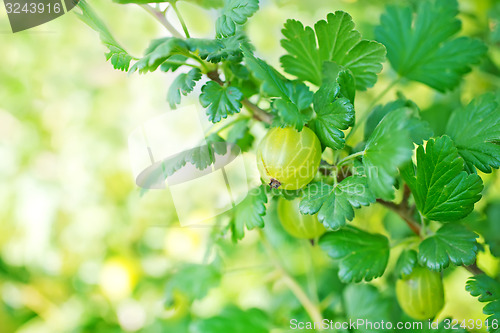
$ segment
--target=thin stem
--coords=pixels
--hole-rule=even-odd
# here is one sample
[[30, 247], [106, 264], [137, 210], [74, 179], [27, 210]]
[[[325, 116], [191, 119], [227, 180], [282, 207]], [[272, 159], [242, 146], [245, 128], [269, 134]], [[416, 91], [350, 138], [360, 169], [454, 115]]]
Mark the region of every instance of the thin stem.
[[361, 156], [365, 154], [365, 151], [361, 151], [356, 153], [355, 153], [348, 156], [344, 158], [337, 163], [337, 167], [339, 167], [343, 165], [349, 161], [359, 156]]
[[407, 238], [398, 240], [390, 244], [390, 248], [393, 249], [399, 246], [410, 244], [410, 243], [415, 242], [415, 243], [420, 241], [420, 238], [416, 236], [414, 236]]
[[215, 125], [211, 127], [210, 128], [205, 134], [205, 136], [208, 136], [210, 134], [215, 133], [219, 133], [223, 130], [228, 128], [228, 127], [232, 126], [236, 123], [251, 118], [243, 116], [245, 117], [240, 117], [227, 122], [223, 125], [218, 127]]
[[293, 279], [283, 266], [277, 254], [271, 244], [270, 244], [263, 231], [259, 229], [259, 232], [262, 243], [266, 251], [278, 270], [281, 274], [284, 282], [301, 303], [308, 314], [313, 321], [319, 323], [323, 321], [322, 315], [319, 309], [310, 299], [300, 286], [295, 279]]
[[185, 22], [180, 12], [177, 7], [176, 2], [171, 2], [171, 6], [175, 12], [181, 24], [183, 30], [185, 34], [186, 38], [190, 38], [190, 35]]
[[347, 141], [357, 130], [360, 126], [360, 124], [364, 123], [366, 119], [370, 113], [370, 110], [382, 99], [393, 87], [400, 82], [401, 78], [399, 77], [398, 77], [391, 82], [381, 93], [374, 98], [370, 104], [366, 109], [365, 113], [363, 113], [357, 120], [356, 118], [356, 122], [349, 133], [347, 135], [345, 140], [347, 143]]
[[396, 204], [392, 202], [386, 201], [381, 199], [377, 199], [377, 202], [390, 209], [397, 213], [407, 224], [412, 231], [418, 236], [422, 238], [421, 233], [421, 227], [419, 223], [415, 221], [411, 213], [411, 210], [407, 209], [405, 206]]
[[174, 37], [183, 38], [182, 34], [176, 30], [174, 26], [172, 26], [165, 16], [165, 13], [149, 5], [140, 5], [140, 6], [153, 16], [156, 20], [166, 28]]
[[319, 306], [319, 301], [318, 296], [317, 285], [314, 266], [312, 249], [313, 245], [310, 241], [306, 240], [303, 243], [303, 244], [309, 264], [308, 266], [307, 273], [308, 288], [310, 293], [313, 297], [313, 302]]
[[194, 60], [200, 64], [203, 68], [205, 72], [206, 73], [210, 72], [210, 70], [205, 61], [204, 61], [199, 57], [198, 56], [193, 54], [189, 52], [185, 53], [182, 54]]
[[260, 108], [256, 105], [251, 102], [247, 99], [245, 99], [241, 101], [242, 105], [250, 111], [252, 112], [254, 118], [260, 121], [270, 124], [272, 123], [272, 116], [268, 113]]
[[182, 66], [187, 66], [195, 68], [199, 68], [199, 66], [197, 65], [187, 63], [179, 61], [167, 60], [166, 59], [163, 63]]
[[390, 84], [380, 93], [376, 96], [370, 104], [367, 109], [369, 111], [389, 92], [394, 86], [400, 82], [401, 78], [399, 77], [397, 77], [397, 78], [390, 82]]

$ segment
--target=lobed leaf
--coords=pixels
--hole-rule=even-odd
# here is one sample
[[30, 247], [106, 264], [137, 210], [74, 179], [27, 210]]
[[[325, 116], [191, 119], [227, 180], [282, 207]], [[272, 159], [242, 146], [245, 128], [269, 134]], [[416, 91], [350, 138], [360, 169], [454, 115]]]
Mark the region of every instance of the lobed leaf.
[[145, 51], [145, 55], [130, 68], [129, 72], [132, 73], [139, 71], [140, 73], [153, 72], [169, 58], [175, 55], [184, 55], [189, 54], [189, 48], [185, 41], [179, 38], [173, 37], [165, 37], [167, 38], [154, 39]]
[[248, 48], [243, 48], [243, 52], [246, 64], [255, 77], [263, 82], [263, 89], [270, 97], [277, 97], [280, 99], [272, 99], [272, 108], [277, 112], [282, 123], [293, 126], [300, 131], [303, 127], [311, 118], [312, 114], [307, 109], [313, 100], [313, 94], [306, 85], [300, 82], [293, 82], [287, 79], [264, 61], [255, 57]]
[[106, 60], [111, 62], [114, 68], [123, 71], [128, 71], [132, 58], [115, 39], [102, 21], [95, 13], [85, 0], [80, 0], [77, 6], [82, 10], [81, 14], [76, 13], [80, 19], [95, 31], [98, 32], [102, 43], [110, 50], [105, 54]]
[[329, 232], [322, 236], [319, 242], [320, 247], [332, 258], [340, 260], [339, 278], [344, 282], [358, 282], [362, 280], [369, 281], [375, 278], [382, 276], [387, 265], [390, 249], [388, 240], [385, 236], [378, 234], [372, 234], [350, 226], [335, 232]]
[[408, 130], [413, 142], [417, 144], [422, 144], [423, 140], [427, 140], [434, 134], [428, 122], [420, 119], [420, 115], [418, 111], [418, 106], [412, 101], [401, 97], [396, 100], [383, 105], [376, 106], [369, 114], [365, 124], [364, 133], [365, 142], [373, 132], [375, 128], [387, 113], [404, 108], [411, 110], [411, 115], [405, 128]]
[[412, 155], [413, 145], [407, 125], [409, 119], [408, 114], [412, 111], [408, 109], [400, 109], [389, 113], [382, 119], [368, 139], [365, 148], [365, 153], [363, 156], [363, 163], [368, 180], [368, 185], [377, 198], [388, 200], [394, 199], [394, 190], [393, 185], [399, 168], [409, 161]]
[[202, 88], [202, 92], [199, 98], [200, 99], [200, 103], [203, 107], [207, 108], [206, 113], [210, 121], [214, 123], [218, 122], [223, 118], [227, 118], [227, 116], [235, 113], [239, 113], [242, 106], [241, 101], [243, 99], [243, 95], [238, 88], [229, 86], [222, 86], [213, 81], [208, 81]]
[[346, 224], [346, 220], [352, 221], [354, 217], [354, 208], [359, 208], [362, 206], [367, 206], [375, 201], [375, 197], [371, 192], [366, 183], [366, 177], [358, 176], [354, 175], [346, 178], [335, 187], [321, 183], [311, 183], [305, 190], [299, 208], [302, 214], [318, 214], [318, 219], [327, 227], [336, 231]]
[[486, 173], [490, 173], [492, 168], [497, 169], [500, 167], [500, 108], [493, 93], [488, 93], [474, 99], [465, 107], [454, 111], [449, 119], [446, 132], [452, 139], [460, 155], [466, 161], [467, 169], [471, 172], [475, 171], [473, 166]]
[[264, 221], [263, 216], [266, 215], [266, 211], [267, 195], [264, 186], [260, 186], [249, 191], [245, 199], [241, 202], [233, 209], [234, 215], [231, 223], [231, 227], [234, 241], [243, 239], [245, 225], [248, 230], [256, 228], [260, 228], [264, 227]]
[[407, 179], [408, 184], [415, 198], [416, 205], [421, 214], [430, 220], [441, 221], [452, 221], [460, 219], [466, 216], [472, 212], [475, 203], [480, 200], [483, 187], [481, 178], [475, 174], [468, 175], [463, 169], [463, 162], [459, 155], [450, 138], [445, 135], [437, 139], [428, 140], [425, 150], [423, 146], [419, 146], [417, 150], [417, 160], [416, 177], [410, 175]]
[[394, 270], [399, 279], [410, 274], [417, 263], [417, 252], [414, 250], [409, 249], [411, 250], [403, 250], [399, 257]]
[[216, 24], [216, 30], [217, 36], [225, 37], [235, 35], [238, 25], [243, 25], [247, 20], [250, 17], [258, 10], [259, 6], [259, 0], [227, 0], [224, 7], [222, 11], [222, 15], [217, 19]]
[[496, 324], [494, 327], [491, 323], [500, 322], [500, 285], [498, 282], [486, 275], [482, 274], [471, 277], [466, 284], [466, 289], [472, 296], [477, 297], [479, 301], [487, 303], [483, 309], [483, 313], [489, 316], [488, 319], [490, 325], [487, 331], [496, 333], [500, 332], [500, 328]]
[[173, 299], [175, 293], [178, 292], [187, 297], [191, 301], [205, 297], [210, 289], [217, 286], [219, 284], [221, 277], [221, 273], [219, 269], [216, 265], [186, 264], [167, 281], [165, 303], [168, 306], [172, 306]]
[[434, 235], [427, 238], [420, 244], [418, 258], [420, 264], [427, 267], [432, 270], [440, 271], [449, 266], [450, 262], [458, 266], [463, 265], [467, 266], [472, 264], [475, 260], [478, 247], [476, 239], [479, 236], [462, 225], [456, 224], [445, 224]]
[[202, 77], [201, 72], [198, 68], [194, 68], [187, 73], [183, 73], [178, 76], [172, 83], [169, 89], [167, 96], [167, 100], [169, 103], [170, 107], [175, 109], [176, 105], [180, 104], [181, 100], [181, 94], [185, 96], [192, 92], [196, 84]]
[[345, 143], [343, 130], [348, 129], [354, 122], [355, 113], [354, 107], [348, 99], [344, 97], [338, 98], [340, 91], [340, 86], [336, 83], [331, 83], [323, 84], [320, 88], [314, 95], [314, 109], [316, 113], [316, 118], [311, 122], [311, 126], [320, 140], [322, 144], [335, 150], [343, 148]]
[[363, 90], [374, 85], [377, 79], [377, 75], [382, 69], [382, 63], [385, 59], [385, 46], [374, 41], [362, 40], [359, 32], [354, 29], [354, 24], [350, 15], [343, 11], [327, 14], [327, 20], [320, 20], [314, 25], [314, 30], [310, 27], [304, 27], [301, 22], [294, 20], [288, 20], [282, 32], [286, 39], [281, 39], [281, 44], [288, 54], [283, 56], [280, 60], [285, 71], [301, 79], [319, 86], [322, 82], [322, 68], [325, 61], [333, 62], [351, 71], [355, 79], [355, 85], [358, 90]]
[[381, 24], [375, 30], [376, 39], [386, 46], [388, 58], [393, 68], [403, 77], [423, 83], [441, 92], [453, 89], [459, 84], [462, 76], [470, 71], [472, 64], [477, 64], [486, 52], [487, 48], [481, 41], [467, 37], [451, 38], [460, 30], [461, 22], [455, 17], [458, 13], [458, 4], [456, 0], [424, 0], [419, 2], [418, 9], [414, 17], [411, 7], [389, 6], [381, 18]]

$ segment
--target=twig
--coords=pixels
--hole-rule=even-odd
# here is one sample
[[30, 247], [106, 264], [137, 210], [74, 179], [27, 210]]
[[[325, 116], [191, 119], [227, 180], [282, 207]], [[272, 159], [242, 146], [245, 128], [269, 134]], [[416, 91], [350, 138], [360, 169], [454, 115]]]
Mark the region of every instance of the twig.
[[397, 213], [407, 224], [412, 231], [418, 236], [422, 239], [421, 231], [421, 227], [419, 223], [415, 221], [411, 213], [410, 209], [408, 209], [407, 205], [396, 204], [392, 202], [386, 201], [381, 199], [377, 199], [377, 202]]
[[166, 28], [174, 37], [183, 38], [183, 35], [178, 31], [175, 28], [166, 18], [164, 12], [161, 11], [149, 5], [140, 5], [140, 6], [153, 16], [156, 20]]
[[474, 275], [487, 274], [484, 271], [477, 266], [476, 262], [472, 263], [474, 264], [468, 266], [464, 266], [466, 269]]
[[253, 113], [253, 117], [258, 120], [266, 123], [271, 124], [272, 122], [272, 116], [268, 113], [260, 108], [258, 106], [251, 102], [247, 99], [243, 99], [241, 102], [243, 106], [244, 106]]
[[[421, 234], [422, 228], [420, 224], [413, 219], [413, 210], [415, 209], [409, 207], [408, 203], [408, 199], [411, 192], [409, 188], [405, 185], [402, 203], [398, 204], [380, 199], [377, 199], [377, 202], [397, 213], [407, 224], [414, 233], [422, 239], [423, 239], [423, 235]], [[475, 261], [472, 265], [466, 266], [462, 266], [474, 275], [485, 274], [485, 272], [479, 268]]]

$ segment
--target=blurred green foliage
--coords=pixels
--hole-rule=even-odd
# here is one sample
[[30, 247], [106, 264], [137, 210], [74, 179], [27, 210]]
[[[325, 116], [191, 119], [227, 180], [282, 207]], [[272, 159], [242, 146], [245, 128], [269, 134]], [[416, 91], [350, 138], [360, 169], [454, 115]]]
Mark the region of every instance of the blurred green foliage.
[[[169, 109], [164, 96], [174, 76], [163, 73], [130, 76], [112, 69], [103, 56], [104, 48], [93, 31], [79, 21], [73, 13], [31, 30], [14, 34], [10, 33], [5, 11], [0, 7], [0, 44], [2, 48], [0, 73], [0, 332], [168, 332], [244, 332], [252, 326], [257, 333], [270, 324], [273, 333], [286, 332], [290, 318], [309, 320], [301, 305], [280, 279], [261, 245], [256, 231], [251, 231], [237, 246], [209, 228], [180, 228], [169, 192], [151, 191], [142, 195], [134, 183], [128, 161], [127, 136], [138, 124]], [[347, 286], [338, 281], [338, 269], [317, 246], [311, 247], [287, 235], [277, 221], [274, 198], [270, 203], [264, 231], [285, 266], [310, 295], [318, 294], [325, 317], [337, 320], [349, 318], [398, 318], [400, 313], [389, 285], [394, 284], [396, 276], [388, 274], [372, 283]], [[490, 41], [487, 59], [467, 76], [459, 88], [442, 95], [419, 83], [403, 83], [400, 92], [424, 108], [423, 115], [438, 135], [443, 132], [452, 107], [468, 103], [472, 97], [500, 87], [500, 2], [491, 0], [462, 0], [460, 6], [464, 34]], [[276, 66], [283, 51], [278, 43], [285, 19], [296, 18], [309, 25], [334, 10], [345, 10], [350, 13], [365, 38], [372, 38], [385, 4], [419, 2], [388, 0], [276, 0], [262, 1], [261, 8], [247, 24], [247, 31], [257, 50]], [[122, 6], [106, 1], [90, 1], [95, 9], [105, 20], [119, 42], [135, 55], [139, 55], [151, 39], [164, 36], [160, 26], [138, 6]], [[446, 306], [439, 318], [484, 319], [481, 304], [464, 290], [467, 271], [449, 268], [445, 273]], [[476, 208], [471, 224], [491, 235], [486, 241], [497, 256], [500, 186], [497, 173], [482, 176], [485, 182], [484, 199]], [[369, 206], [358, 213], [353, 224], [372, 232], [407, 235], [408, 231], [396, 215], [379, 206]], [[216, 12], [180, 2], [188, 26], [196, 37], [213, 36]], [[375, 88], [358, 94], [356, 108], [362, 111], [396, 74], [386, 65]], [[478, 257], [478, 265], [492, 276], [498, 276], [499, 260], [487, 251]], [[204, 280], [198, 285], [174, 274], [185, 271]], [[395, 246], [389, 259], [389, 273], [395, 264], [402, 247]], [[196, 265], [213, 261], [214, 268], [201, 274]], [[225, 316], [241, 317], [239, 324], [225, 325]], [[372, 309], [370, 305], [374, 299], [386, 305]], [[396, 96], [387, 95], [382, 102], [394, 100]], [[487, 228], [476, 221], [491, 221]], [[316, 279], [311, 276], [310, 269], [315, 269]], [[342, 306], [347, 313], [338, 314]], [[197, 297], [187, 298], [194, 291]]]

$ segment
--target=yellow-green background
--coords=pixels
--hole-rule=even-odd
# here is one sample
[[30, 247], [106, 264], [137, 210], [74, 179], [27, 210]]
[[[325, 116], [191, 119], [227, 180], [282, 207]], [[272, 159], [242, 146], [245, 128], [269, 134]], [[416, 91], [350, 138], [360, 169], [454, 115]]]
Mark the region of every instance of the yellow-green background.
[[[142, 196], [134, 183], [129, 164], [127, 137], [133, 129], [147, 119], [167, 111], [166, 92], [173, 74], [155, 73], [143, 76], [115, 71], [104, 57], [105, 47], [101, 45], [97, 34], [85, 25], [72, 13], [36, 28], [15, 34], [11, 34], [4, 7], [0, 8], [0, 332], [111, 332], [130, 331], [161, 332], [151, 323], [177, 315], [176, 311], [163, 308], [162, 301], [166, 277], [182, 262], [201, 262], [209, 233], [208, 229], [179, 228], [168, 191], [151, 191]], [[350, 13], [365, 37], [371, 38], [385, 3], [398, 1], [338, 0], [261, 1], [261, 10], [248, 22], [247, 31], [260, 56], [276, 66], [283, 49], [279, 46], [280, 30], [286, 18], [297, 18], [310, 25], [328, 13], [342, 8]], [[253, 306], [268, 309], [274, 294], [286, 288], [280, 283], [269, 286], [271, 268], [266, 257], [256, 251], [257, 236], [249, 231], [245, 240], [235, 247], [220, 288], [212, 290], [206, 298], [193, 304], [192, 311], [197, 316], [215, 315], [229, 301], [245, 308]], [[107, 1], [89, 1], [120, 42], [133, 55], [140, 56], [150, 39], [168, 34], [145, 11], [134, 5], [121, 6]], [[458, 319], [483, 318], [480, 303], [465, 292], [464, 287], [469, 272], [458, 269], [446, 278], [447, 305], [441, 316], [453, 316]], [[487, 13], [493, 2], [483, 0], [460, 0], [465, 35], [479, 35], [489, 28]], [[216, 11], [206, 11], [181, 2], [179, 6], [194, 37], [212, 36]], [[475, 70], [463, 82], [462, 102], [466, 103], [474, 96], [499, 87], [499, 79]], [[398, 87], [424, 109], [442, 96], [417, 83]], [[361, 210], [356, 222], [369, 230], [382, 232], [381, 222], [386, 210], [375, 206]], [[364, 112], [370, 98], [384, 89], [393, 74], [386, 63], [377, 87], [357, 95], [356, 112]], [[289, 268], [298, 275], [308, 269], [307, 260], [300, 250], [290, 253]], [[488, 200], [500, 200], [499, 182], [494, 174], [485, 178], [489, 183]], [[497, 274], [498, 263], [487, 255], [479, 258], [479, 265], [492, 274]], [[499, 45], [490, 49], [490, 55], [500, 66]], [[92, 321], [100, 323], [88, 331], [83, 324]], [[387, 288], [383, 278], [373, 282], [382, 289]], [[324, 262], [324, 257], [317, 252], [318, 262]], [[384, 100], [391, 100], [395, 95], [391, 92]]]

